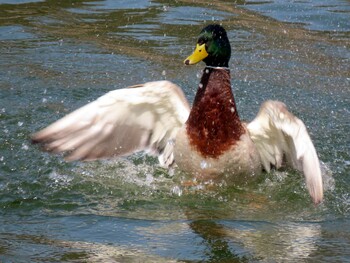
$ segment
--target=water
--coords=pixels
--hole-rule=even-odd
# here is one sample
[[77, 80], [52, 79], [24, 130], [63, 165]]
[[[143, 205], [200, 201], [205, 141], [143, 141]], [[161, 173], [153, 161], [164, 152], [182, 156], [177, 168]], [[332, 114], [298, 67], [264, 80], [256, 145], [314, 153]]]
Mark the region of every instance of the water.
[[[322, 262], [350, 262], [350, 158], [349, 154], [350, 68], [350, 14], [350, 1], [277, 1], [211, 1], [207, 3], [148, 1], [0, 1], [0, 231], [0, 262]], [[256, 114], [261, 103], [267, 99], [277, 99], [287, 103], [288, 108], [306, 122], [322, 162], [326, 190], [324, 202], [318, 208], [312, 205], [300, 173], [289, 170], [264, 174], [257, 182], [241, 187], [218, 186], [212, 190], [205, 187], [182, 188], [180, 183], [182, 175], [177, 170], [169, 173], [158, 167], [156, 159], [140, 154], [114, 161], [64, 163], [61, 156], [49, 156], [29, 143], [30, 134], [80, 106], [110, 90], [152, 80], [168, 79], [182, 86], [187, 97], [192, 101], [199, 82], [198, 75], [204, 64], [187, 68], [181, 64], [183, 59], [192, 52], [197, 34], [203, 26], [212, 22], [222, 23], [227, 29], [233, 50], [230, 64], [234, 91], [238, 110], [243, 119], [251, 120]]]

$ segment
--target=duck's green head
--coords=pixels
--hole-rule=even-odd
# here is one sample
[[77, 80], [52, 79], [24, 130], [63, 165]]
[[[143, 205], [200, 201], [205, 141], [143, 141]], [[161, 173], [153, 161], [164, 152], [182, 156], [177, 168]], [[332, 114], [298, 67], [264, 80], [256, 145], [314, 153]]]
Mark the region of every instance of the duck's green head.
[[184, 63], [187, 65], [192, 65], [197, 63], [201, 61], [205, 62], [207, 66], [220, 67], [228, 67], [228, 63], [231, 55], [231, 47], [225, 30], [222, 26], [218, 25], [208, 25], [201, 31], [197, 42], [196, 48], [192, 55], [185, 59]]

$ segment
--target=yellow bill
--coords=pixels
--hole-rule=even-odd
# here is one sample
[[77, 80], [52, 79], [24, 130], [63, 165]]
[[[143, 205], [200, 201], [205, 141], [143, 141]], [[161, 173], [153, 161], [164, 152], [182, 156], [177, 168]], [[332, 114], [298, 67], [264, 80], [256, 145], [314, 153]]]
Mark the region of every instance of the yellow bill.
[[192, 65], [197, 63], [201, 61], [207, 57], [208, 55], [205, 48], [205, 44], [200, 45], [198, 44], [197, 43], [196, 48], [192, 55], [191, 55], [187, 58], [184, 60], [184, 64], [188, 65]]

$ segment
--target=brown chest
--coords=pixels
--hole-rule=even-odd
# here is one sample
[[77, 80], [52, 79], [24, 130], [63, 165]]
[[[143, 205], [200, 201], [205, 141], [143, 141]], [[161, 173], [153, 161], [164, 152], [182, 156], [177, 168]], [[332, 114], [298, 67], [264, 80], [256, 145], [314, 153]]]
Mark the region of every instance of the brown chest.
[[219, 156], [233, 145], [239, 140], [240, 136], [244, 133], [244, 129], [239, 118], [230, 84], [230, 76], [227, 70], [206, 70], [203, 74], [189, 118], [186, 124], [186, 131], [191, 144], [205, 157], [210, 157], [215, 158]]

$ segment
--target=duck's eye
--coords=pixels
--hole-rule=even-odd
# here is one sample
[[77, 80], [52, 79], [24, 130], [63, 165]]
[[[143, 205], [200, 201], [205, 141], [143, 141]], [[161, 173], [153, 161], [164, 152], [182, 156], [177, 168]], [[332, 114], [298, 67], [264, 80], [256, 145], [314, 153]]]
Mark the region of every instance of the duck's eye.
[[198, 44], [201, 45], [208, 42], [208, 39], [206, 38], [201, 38], [198, 40]]

